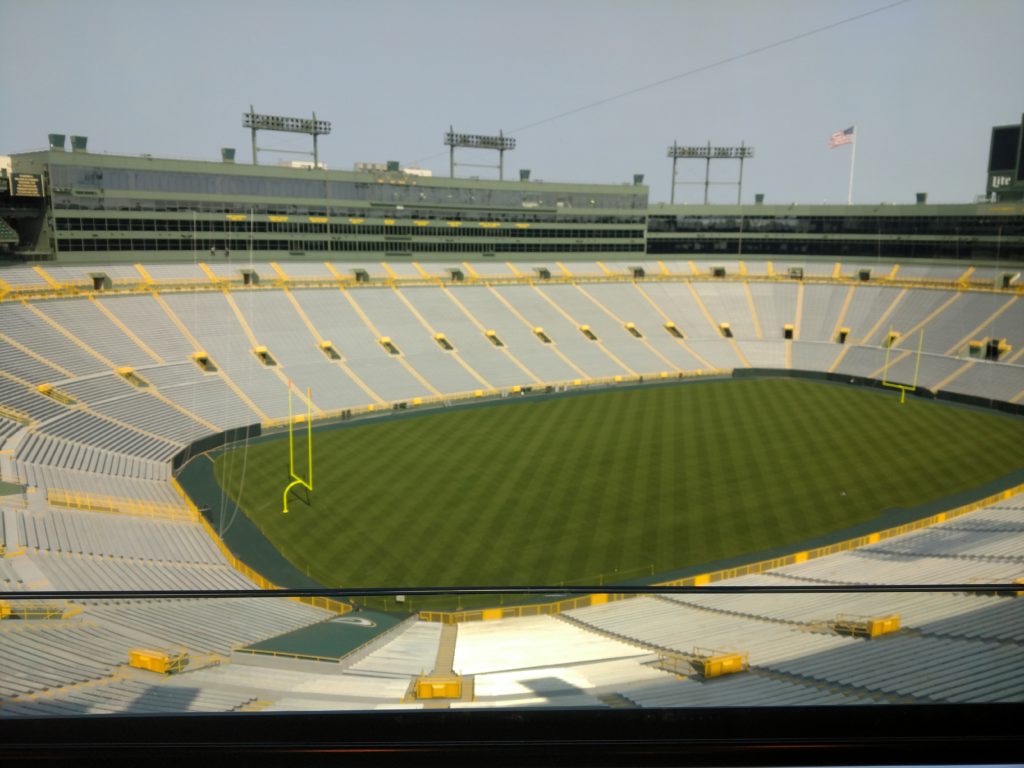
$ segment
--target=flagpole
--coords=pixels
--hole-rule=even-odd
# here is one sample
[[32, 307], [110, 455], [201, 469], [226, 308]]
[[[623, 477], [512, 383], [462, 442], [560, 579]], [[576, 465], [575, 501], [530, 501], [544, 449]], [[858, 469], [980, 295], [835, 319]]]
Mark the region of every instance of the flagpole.
[[854, 167], [857, 139], [857, 135], [856, 126], [854, 126], [850, 168], [848, 192], [848, 205], [852, 205], [852, 193], [854, 173]]

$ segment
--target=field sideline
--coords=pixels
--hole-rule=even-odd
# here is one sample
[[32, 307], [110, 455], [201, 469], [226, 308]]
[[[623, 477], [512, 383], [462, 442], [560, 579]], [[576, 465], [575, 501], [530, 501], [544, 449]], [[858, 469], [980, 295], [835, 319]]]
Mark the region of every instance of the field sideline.
[[[882, 509], [914, 506], [977, 486], [1019, 469], [1024, 461], [1024, 420], [912, 398], [901, 407], [895, 393], [792, 380], [735, 380], [615, 391], [437, 413], [314, 433], [315, 482], [309, 505], [293, 496], [288, 516], [281, 513], [281, 494], [288, 477], [288, 439], [262, 443], [218, 456], [215, 466], [218, 481], [293, 564], [327, 586], [486, 585], [592, 583], [626, 580], [800, 542], [878, 517]], [[297, 469], [305, 470], [305, 438], [297, 433]]]

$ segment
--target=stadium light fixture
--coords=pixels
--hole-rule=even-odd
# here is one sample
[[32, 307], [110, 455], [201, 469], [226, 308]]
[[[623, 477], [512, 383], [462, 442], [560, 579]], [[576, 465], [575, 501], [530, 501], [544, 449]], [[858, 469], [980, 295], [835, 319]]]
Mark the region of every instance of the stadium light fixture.
[[307, 118], [289, 117], [255, 113], [254, 108], [250, 104], [250, 111], [243, 114], [243, 127], [250, 129], [252, 133], [253, 165], [258, 165], [258, 150], [256, 136], [257, 130], [265, 130], [281, 132], [303, 133], [313, 136], [313, 152], [297, 152], [293, 150], [286, 150], [276, 149], [270, 151], [298, 154], [309, 154], [313, 156], [313, 168], [318, 167], [318, 155], [317, 136], [322, 135], [328, 135], [331, 131], [331, 122], [323, 120], [318, 120], [314, 111], [311, 119]]
[[[704, 205], [708, 204], [708, 194], [710, 183], [710, 160], [733, 159], [740, 161], [738, 182], [719, 182], [725, 184], [736, 184], [738, 188], [737, 204], [741, 204], [742, 188], [743, 160], [754, 157], [754, 148], [746, 146], [743, 142], [740, 146], [712, 146], [710, 142], [705, 145], [680, 146], [675, 142], [667, 149], [667, 155], [673, 162], [671, 195], [670, 202], [674, 204], [676, 186], [680, 183], [687, 184], [698, 184], [703, 183], [705, 189], [704, 196]], [[677, 163], [678, 159], [692, 159], [705, 160], [706, 164], [705, 178], [703, 182], [676, 182]]]
[[455, 161], [455, 149], [460, 148], [492, 150], [499, 152], [499, 162], [497, 166], [466, 163], [459, 163], [462, 165], [476, 167], [497, 167], [499, 171], [499, 180], [503, 180], [503, 158], [504, 152], [514, 149], [516, 145], [516, 139], [509, 137], [505, 137], [500, 130], [498, 136], [493, 136], [455, 132], [451, 125], [444, 137], [444, 144], [450, 148], [450, 177], [454, 179]]

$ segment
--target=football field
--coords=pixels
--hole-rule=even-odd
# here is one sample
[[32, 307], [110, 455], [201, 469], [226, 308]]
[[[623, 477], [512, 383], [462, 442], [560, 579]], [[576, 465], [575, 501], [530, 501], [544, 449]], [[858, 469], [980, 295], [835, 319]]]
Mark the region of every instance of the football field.
[[[615, 582], [790, 545], [879, 517], [885, 509], [920, 505], [1003, 476], [1024, 465], [1024, 419], [913, 398], [899, 406], [897, 393], [806, 381], [769, 379], [716, 381], [600, 392], [419, 414], [314, 431], [314, 491], [292, 495], [289, 515], [282, 514], [282, 492], [288, 481], [288, 437], [229, 451], [216, 459], [217, 480], [290, 561], [326, 586], [511, 585]], [[306, 432], [296, 430], [296, 470], [306, 473]]]

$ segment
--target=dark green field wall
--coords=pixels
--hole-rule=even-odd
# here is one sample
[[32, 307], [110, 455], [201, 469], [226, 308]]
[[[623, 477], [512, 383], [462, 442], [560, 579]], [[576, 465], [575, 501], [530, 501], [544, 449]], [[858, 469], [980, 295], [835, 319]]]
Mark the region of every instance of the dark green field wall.
[[[789, 378], [825, 381], [858, 385], [878, 389], [885, 389], [881, 380], [847, 374], [769, 368], [738, 368], [733, 371], [734, 378]], [[944, 401], [1004, 412], [1017, 415], [1024, 415], [1024, 403], [1013, 403], [953, 392], [942, 391], [934, 392], [923, 387], [910, 392], [913, 396]]]
[[213, 463], [200, 456], [185, 464], [177, 476], [178, 482], [225, 544], [234, 555], [278, 587], [299, 589], [322, 587], [319, 582], [307, 576], [284, 557], [281, 553], [263, 534], [254, 522], [232, 501], [226, 498], [215, 476]]

